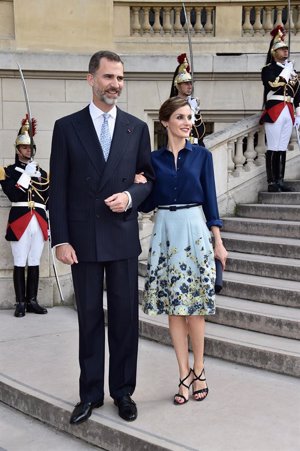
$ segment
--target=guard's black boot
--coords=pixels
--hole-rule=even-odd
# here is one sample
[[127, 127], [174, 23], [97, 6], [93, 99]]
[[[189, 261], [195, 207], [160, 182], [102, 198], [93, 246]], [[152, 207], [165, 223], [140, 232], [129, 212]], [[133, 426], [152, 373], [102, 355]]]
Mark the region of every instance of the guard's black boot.
[[279, 163], [278, 154], [277, 156], [275, 155], [279, 152], [267, 150], [266, 155], [265, 153], [266, 165], [267, 180], [268, 186], [268, 192], [280, 192], [282, 191], [279, 184]]
[[285, 166], [286, 162], [286, 151], [280, 151], [279, 153], [278, 151], [279, 157], [279, 185], [281, 189], [281, 191], [286, 192], [291, 192], [293, 191], [290, 187], [285, 184], [284, 183]]
[[13, 279], [16, 298], [16, 308], [14, 314], [15, 317], [24, 317], [25, 315], [25, 267], [20, 267], [14, 266], [13, 275]]
[[27, 278], [26, 297], [26, 311], [30, 313], [43, 314], [47, 314], [47, 309], [43, 307], [38, 304], [37, 297], [39, 278], [39, 266], [28, 266]]

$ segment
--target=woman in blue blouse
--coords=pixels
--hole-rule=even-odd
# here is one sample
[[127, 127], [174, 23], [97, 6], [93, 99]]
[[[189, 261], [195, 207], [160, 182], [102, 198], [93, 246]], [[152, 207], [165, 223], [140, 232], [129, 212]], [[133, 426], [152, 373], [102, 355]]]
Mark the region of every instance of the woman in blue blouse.
[[[145, 213], [157, 209], [149, 252], [143, 307], [144, 312], [150, 315], [169, 314], [169, 327], [179, 367], [180, 380], [178, 393], [174, 397], [174, 403], [178, 405], [185, 404], [189, 398], [189, 388], [193, 386], [193, 398], [201, 402], [208, 394], [203, 362], [205, 321], [204, 316], [215, 314], [215, 258], [220, 260], [224, 269], [227, 256], [227, 252], [222, 243], [220, 232], [222, 222], [219, 217], [215, 187], [212, 155], [206, 148], [190, 143], [188, 139], [192, 128], [192, 111], [187, 101], [178, 97], [173, 97], [164, 102], [159, 111], [159, 118], [168, 135], [168, 146], [152, 152], [152, 163], [156, 177], [152, 193], [139, 209]], [[194, 359], [192, 369], [189, 363], [188, 336], [190, 336]], [[136, 183], [143, 182], [143, 175], [136, 175]], [[210, 229], [214, 238], [214, 250], [213, 248]]]

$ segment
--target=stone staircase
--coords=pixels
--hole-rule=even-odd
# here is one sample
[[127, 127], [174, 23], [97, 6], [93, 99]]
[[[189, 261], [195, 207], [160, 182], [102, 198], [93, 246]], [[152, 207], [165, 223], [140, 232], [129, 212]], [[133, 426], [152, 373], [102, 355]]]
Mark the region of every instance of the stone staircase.
[[[290, 182], [295, 191], [291, 193], [276, 193], [260, 192], [257, 204], [243, 204], [236, 206], [236, 217], [225, 217], [222, 237], [229, 254], [224, 280], [223, 290], [217, 298], [217, 315], [208, 317], [206, 335], [205, 354], [235, 362], [294, 376], [300, 376], [300, 199], [300, 180]], [[149, 319], [146, 315], [140, 314], [141, 336], [166, 344], [170, 344], [166, 318]], [[144, 275], [146, 262], [140, 261], [140, 276]], [[143, 282], [142, 277], [140, 281], [142, 292]]]

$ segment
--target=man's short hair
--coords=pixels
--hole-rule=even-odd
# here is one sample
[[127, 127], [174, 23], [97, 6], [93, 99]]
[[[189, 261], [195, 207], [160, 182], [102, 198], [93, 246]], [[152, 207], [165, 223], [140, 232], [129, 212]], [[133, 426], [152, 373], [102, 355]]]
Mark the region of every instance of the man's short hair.
[[98, 51], [91, 57], [88, 70], [90, 74], [94, 74], [98, 69], [102, 58], [105, 58], [111, 61], [120, 62], [123, 64], [123, 62], [118, 54], [115, 53], [110, 51]]

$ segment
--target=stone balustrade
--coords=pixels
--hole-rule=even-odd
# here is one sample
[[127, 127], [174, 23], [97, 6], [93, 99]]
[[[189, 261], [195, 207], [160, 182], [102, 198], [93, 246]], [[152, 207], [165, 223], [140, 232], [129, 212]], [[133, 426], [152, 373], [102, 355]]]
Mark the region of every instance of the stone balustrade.
[[[247, 1], [241, 2], [232, 2], [228, 5], [223, 2], [188, 2], [185, 7], [186, 16], [181, 2], [176, 1], [170, 2], [152, 1], [150, 2], [130, 2], [130, 36], [139, 37], [167, 37], [171, 36], [178, 37], [187, 35], [189, 29], [191, 36], [200, 37], [219, 37], [224, 36], [224, 30], [228, 29], [228, 34], [236, 34], [241, 37], [262, 36], [267, 35], [276, 25], [283, 25], [296, 35], [300, 33], [300, 5], [291, 1], [290, 20], [288, 20], [288, 8], [286, 4], [266, 1], [257, 1], [255, 5]], [[226, 7], [228, 16], [232, 13], [232, 23], [224, 23], [224, 7]]]
[[251, 36], [268, 35], [273, 28], [279, 25], [284, 26], [287, 31], [288, 31], [290, 27], [290, 32], [296, 35], [300, 33], [300, 5], [291, 4], [290, 13], [290, 20], [288, 20], [288, 9], [287, 5], [282, 4], [280, 5], [258, 5], [254, 6], [250, 5], [243, 6], [242, 36], [247, 37]]
[[152, 5], [134, 6], [130, 6], [131, 22], [131, 36], [147, 36], [151, 35], [168, 36], [183, 36], [188, 33], [188, 27], [191, 34], [199, 36], [210, 36], [214, 35], [215, 25], [214, 21], [215, 17], [215, 6], [205, 6], [200, 4], [193, 6], [185, 6], [186, 17], [183, 8], [180, 4], [177, 6], [173, 5], [165, 6], [150, 6]]

